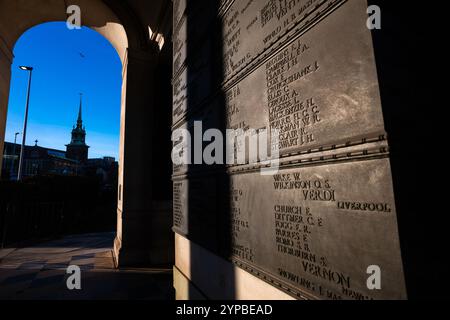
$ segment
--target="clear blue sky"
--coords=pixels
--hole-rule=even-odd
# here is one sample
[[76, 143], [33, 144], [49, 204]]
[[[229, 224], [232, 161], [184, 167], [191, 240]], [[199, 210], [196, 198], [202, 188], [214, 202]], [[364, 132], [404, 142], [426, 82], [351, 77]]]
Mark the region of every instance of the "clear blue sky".
[[27, 145], [34, 145], [34, 140], [38, 139], [40, 146], [63, 150], [70, 141], [70, 134], [73, 126], [76, 122], [79, 104], [79, 93], [83, 92], [83, 120], [87, 133], [86, 142], [90, 147], [89, 158], [108, 156], [118, 157], [120, 118], [121, 84], [121, 61], [116, 51], [104, 37], [91, 29], [84, 27], [80, 30], [69, 30], [64, 22], [53, 22], [39, 25], [27, 31], [17, 42], [14, 49], [15, 56], [12, 68], [12, 77], [7, 120], [6, 141], [14, 142], [14, 132], [22, 132], [26, 98], [28, 72], [20, 70], [18, 66], [25, 65], [34, 67], [30, 103], [29, 119], [27, 134]]

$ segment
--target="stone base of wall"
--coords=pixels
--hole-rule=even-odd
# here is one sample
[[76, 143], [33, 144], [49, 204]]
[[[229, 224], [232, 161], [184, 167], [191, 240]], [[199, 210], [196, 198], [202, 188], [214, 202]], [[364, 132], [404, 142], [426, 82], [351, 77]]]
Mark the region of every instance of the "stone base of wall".
[[218, 300], [223, 299], [227, 300], [231, 299], [242, 300], [294, 300], [292, 297], [245, 271], [235, 266], [231, 263], [192, 242], [180, 235], [175, 234], [175, 256], [174, 279], [174, 287], [176, 291], [176, 296], [178, 300], [195, 300], [204, 298]]

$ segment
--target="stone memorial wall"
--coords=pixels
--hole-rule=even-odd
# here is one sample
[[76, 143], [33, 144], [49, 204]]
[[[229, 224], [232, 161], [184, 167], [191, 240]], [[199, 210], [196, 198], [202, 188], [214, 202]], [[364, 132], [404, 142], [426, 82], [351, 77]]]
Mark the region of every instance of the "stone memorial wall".
[[[201, 1], [175, 0], [173, 26], [173, 130], [184, 128], [194, 134], [194, 121], [202, 121], [203, 131], [209, 128], [278, 131], [279, 171], [272, 175], [261, 175], [262, 162], [227, 165], [174, 165], [173, 184], [174, 232], [297, 299], [399, 299], [406, 298], [387, 136], [384, 127], [371, 33], [367, 26], [367, 2], [363, 0], [260, 0]], [[367, 285], [369, 266], [379, 266], [383, 280], [382, 290], [372, 290]]]

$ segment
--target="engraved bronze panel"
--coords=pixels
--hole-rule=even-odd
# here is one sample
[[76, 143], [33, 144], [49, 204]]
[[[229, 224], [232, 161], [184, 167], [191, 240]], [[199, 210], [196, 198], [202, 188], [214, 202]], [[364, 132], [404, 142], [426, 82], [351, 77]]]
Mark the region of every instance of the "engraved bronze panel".
[[[289, 287], [294, 287], [316, 298], [343, 299], [394, 299], [405, 298], [405, 291], [389, 162], [388, 158], [289, 169], [284, 169], [274, 176], [261, 176], [258, 172], [232, 175], [230, 184], [231, 204], [231, 214], [234, 258], [255, 266]], [[369, 276], [366, 272], [370, 265], [377, 265], [382, 269], [383, 283], [383, 290], [369, 290], [365, 284]]]
[[267, 60], [258, 68], [235, 85], [227, 94], [228, 128], [247, 127], [257, 129], [263, 127], [280, 129], [280, 139], [279, 148], [281, 153], [291, 153], [358, 139], [375, 137], [384, 134], [383, 123], [374, 58], [371, 43], [370, 32], [365, 26], [364, 7], [356, 2], [344, 5], [302, 36], [298, 37]]

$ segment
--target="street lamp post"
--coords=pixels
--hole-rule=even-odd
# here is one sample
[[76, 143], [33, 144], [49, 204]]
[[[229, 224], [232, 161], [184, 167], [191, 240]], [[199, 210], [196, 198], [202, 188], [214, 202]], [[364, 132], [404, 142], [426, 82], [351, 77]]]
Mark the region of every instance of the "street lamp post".
[[16, 132], [15, 135], [13, 148], [12, 157], [11, 174], [11, 176], [10, 181], [14, 175], [15, 171], [15, 161], [16, 151], [17, 137], [20, 133], [21, 132]]
[[27, 125], [28, 119], [29, 102], [30, 98], [30, 91], [31, 87], [32, 75], [33, 68], [31, 67], [23, 66], [19, 66], [20, 69], [25, 71], [29, 71], [29, 77], [27, 95], [26, 109], [25, 112], [24, 126], [22, 138], [22, 142], [20, 156], [18, 174], [17, 180], [20, 181], [22, 180], [23, 170], [24, 155], [24, 151], [26, 140]]

